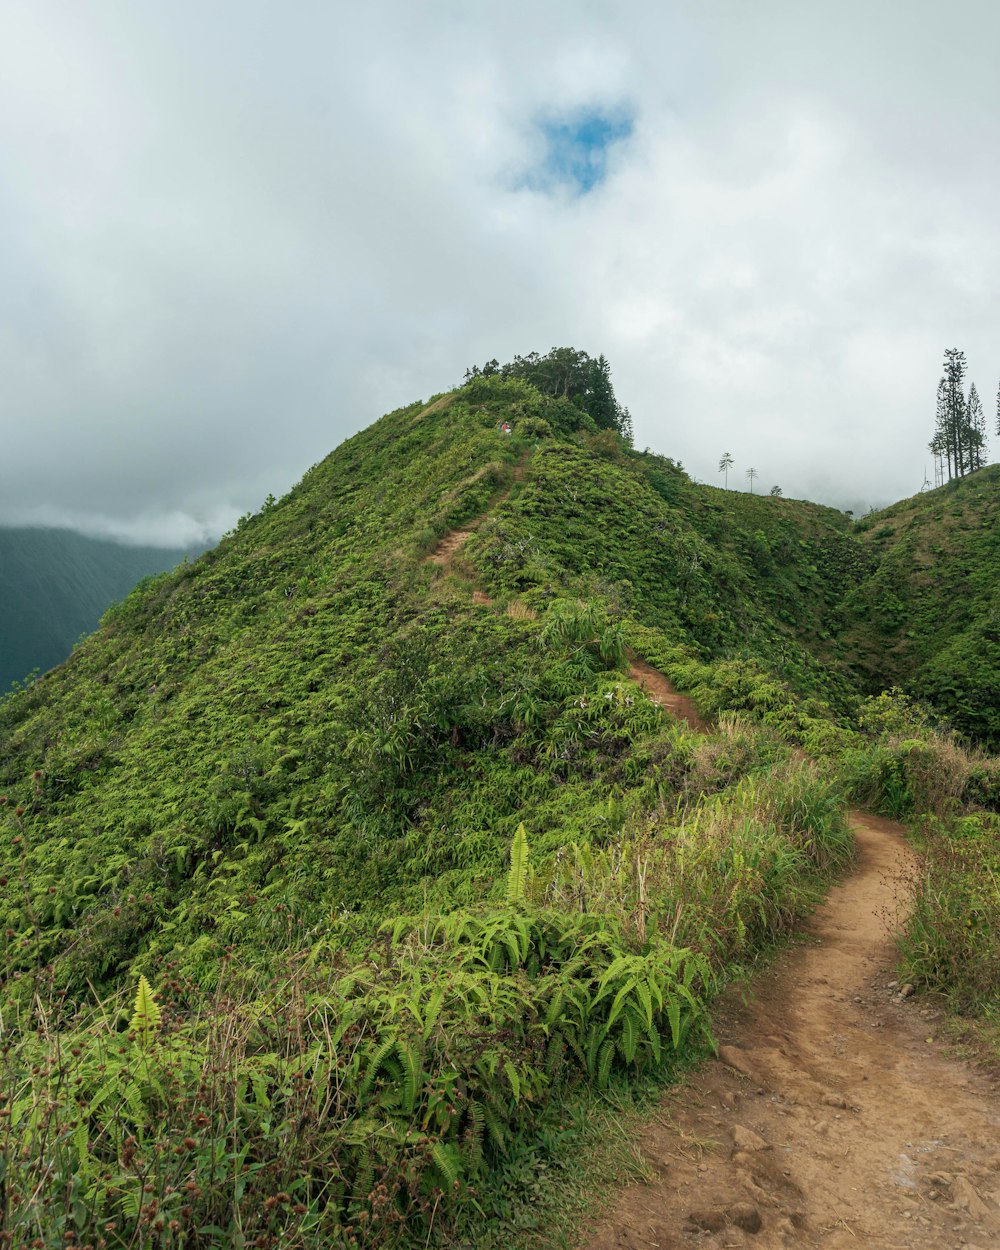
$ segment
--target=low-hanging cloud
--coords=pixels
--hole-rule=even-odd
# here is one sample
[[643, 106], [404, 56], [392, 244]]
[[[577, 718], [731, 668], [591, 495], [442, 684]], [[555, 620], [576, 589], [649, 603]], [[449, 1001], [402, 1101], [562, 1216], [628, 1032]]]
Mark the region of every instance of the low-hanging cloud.
[[[91, 532], [173, 543], [202, 540], [288, 486], [343, 438], [387, 409], [456, 384], [468, 364], [565, 343], [608, 355], [637, 438], [712, 482], [723, 450], [760, 473], [759, 487], [857, 505], [915, 492], [923, 479], [943, 347], [963, 346], [982, 395], [992, 396], [1000, 363], [996, 300], [1000, 182], [992, 137], [1000, 90], [992, 64], [1000, 15], [986, 2], [952, 6], [967, 38], [960, 57], [945, 57], [930, 3], [842, 4], [833, 9], [727, 0], [705, 4], [406, 5], [396, 1], [352, 12], [316, 1], [284, 8], [256, 0], [207, 6], [183, 0], [144, 5], [11, 0], [0, 14], [0, 438], [0, 523], [65, 523]], [[554, 139], [581, 141], [577, 164], [553, 162]], [[603, 119], [612, 130], [585, 132], [586, 119]]]

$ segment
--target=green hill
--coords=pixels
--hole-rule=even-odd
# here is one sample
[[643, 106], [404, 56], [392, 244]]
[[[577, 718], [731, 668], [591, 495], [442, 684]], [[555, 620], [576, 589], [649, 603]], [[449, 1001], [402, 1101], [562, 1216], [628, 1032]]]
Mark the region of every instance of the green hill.
[[128, 594], [141, 579], [173, 567], [194, 551], [126, 546], [114, 542], [89, 538], [65, 529], [0, 528], [0, 691], [5, 691], [36, 669], [44, 671], [62, 662], [82, 635], [93, 632], [107, 606]]
[[[509, 1212], [524, 1159], [558, 1158], [580, 1089], [661, 1075], [700, 1035], [704, 1004], [734, 964], [750, 961], [811, 908], [826, 877], [849, 857], [844, 778], [914, 809], [918, 793], [891, 747], [859, 728], [858, 670], [876, 685], [884, 584], [898, 552], [829, 507], [696, 486], [674, 461], [629, 449], [618, 404], [540, 390], [546, 359], [476, 375], [459, 391], [395, 411], [348, 441], [209, 552], [144, 584], [112, 609], [66, 662], [0, 704], [0, 917], [5, 1015], [21, 1025], [5, 1071], [20, 1142], [7, 1226], [63, 1237], [55, 1209], [110, 1246], [134, 1245], [160, 1222], [161, 1245], [230, 1246], [237, 1229], [254, 1246], [418, 1243], [458, 1237], [476, 1186], [493, 1185], [492, 1210]], [[664, 714], [639, 685], [632, 658], [645, 659], [691, 694], [715, 726], [700, 734]], [[890, 699], [879, 724], [909, 714]], [[900, 602], [921, 591], [900, 575]], [[912, 677], [903, 652], [891, 680]]]
[[992, 465], [947, 485], [903, 501], [858, 522], [856, 528], [872, 571], [847, 599], [844, 611], [844, 651], [864, 688], [874, 690], [897, 684], [933, 705], [965, 733], [996, 746], [1000, 743], [1000, 465]]
[[[847, 686], [809, 648], [825, 648], [823, 623], [856, 562], [845, 518], [823, 507], [698, 489], [668, 460], [628, 455], [614, 434], [588, 434], [578, 408], [542, 397], [521, 382], [481, 380], [447, 401], [397, 411], [344, 444], [290, 492], [200, 559], [154, 579], [108, 612], [98, 634], [1, 712], [6, 743], [0, 785], [31, 809], [43, 836], [34, 841], [30, 874], [45, 952], [73, 985], [114, 973], [140, 952], [198, 948], [212, 967], [220, 944], [256, 942], [255, 925], [271, 926], [279, 899], [308, 927], [333, 911], [389, 912], [419, 905], [429, 889], [440, 902], [469, 901], [497, 876], [518, 823], [529, 820], [541, 849], [561, 845], [601, 824], [607, 795], [648, 787], [637, 764], [623, 777], [622, 749], [656, 722], [650, 707], [624, 715], [613, 698], [604, 720], [579, 715], [579, 699], [604, 696], [623, 681], [622, 648], [630, 638], [680, 664], [722, 658], [772, 664], [796, 693], [849, 709]], [[445, 533], [475, 522], [451, 577], [427, 557]], [[112, 914], [122, 897], [150, 891], [157, 905]], [[502, 415], [515, 418], [513, 437], [496, 433]], [[493, 600], [474, 603], [474, 586]]]

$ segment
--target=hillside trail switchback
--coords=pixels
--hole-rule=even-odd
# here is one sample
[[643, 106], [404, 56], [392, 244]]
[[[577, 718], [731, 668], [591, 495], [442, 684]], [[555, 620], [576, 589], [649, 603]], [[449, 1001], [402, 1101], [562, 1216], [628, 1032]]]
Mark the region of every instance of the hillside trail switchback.
[[[656, 1177], [650, 1184], [628, 1186], [585, 1244], [585, 1250], [718, 1250], [741, 1247], [847, 1250], [996, 1250], [1000, 1245], [1000, 1096], [995, 1078], [942, 1052], [938, 1044], [939, 1013], [897, 985], [892, 932], [898, 928], [916, 862], [897, 823], [856, 811], [850, 817], [859, 848], [855, 865], [808, 922], [801, 943], [783, 951], [755, 982], [752, 1000], [744, 1003], [733, 990], [719, 1002], [714, 1022], [720, 1057], [705, 1063], [664, 1096], [658, 1114], [644, 1126], [637, 1143]], [[684, 719], [699, 716], [655, 669]], [[661, 690], [641, 663], [633, 674], [658, 702]]]

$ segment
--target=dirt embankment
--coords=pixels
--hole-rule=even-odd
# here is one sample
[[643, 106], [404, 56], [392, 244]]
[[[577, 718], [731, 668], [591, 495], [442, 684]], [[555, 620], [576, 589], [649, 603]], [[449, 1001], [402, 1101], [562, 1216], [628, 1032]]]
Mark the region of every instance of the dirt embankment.
[[721, 1053], [668, 1093], [641, 1138], [642, 1151], [660, 1176], [654, 1184], [629, 1187], [586, 1244], [587, 1250], [651, 1250], [814, 1247], [840, 1250], [945, 1250], [961, 1246], [990, 1250], [1000, 1246], [1000, 1098], [996, 1079], [945, 1054], [937, 1042], [938, 1015], [895, 981], [893, 933], [915, 864], [898, 825], [862, 812], [851, 814], [860, 852], [854, 869], [815, 914], [801, 943], [783, 952], [755, 983], [752, 1001], [742, 1003], [734, 992], [722, 1005], [716, 1028]]

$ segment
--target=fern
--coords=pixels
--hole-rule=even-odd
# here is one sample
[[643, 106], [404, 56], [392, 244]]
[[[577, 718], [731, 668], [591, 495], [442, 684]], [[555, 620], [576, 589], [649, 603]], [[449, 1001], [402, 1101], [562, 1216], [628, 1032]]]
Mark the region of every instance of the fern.
[[141, 1047], [146, 1048], [160, 1027], [161, 1019], [161, 1012], [153, 991], [146, 977], [140, 974], [129, 1027]]
[[600, 1051], [596, 1079], [597, 1088], [603, 1090], [608, 1086], [615, 1049], [614, 1045], [610, 1040], [604, 1042]]
[[506, 896], [509, 903], [517, 905], [523, 901], [528, 878], [529, 860], [528, 840], [525, 827], [522, 822], [518, 827], [511, 844], [510, 855], [510, 868], [508, 874]]
[[448, 1190], [459, 1184], [461, 1172], [461, 1160], [455, 1147], [449, 1144], [438, 1142], [432, 1147], [431, 1155]]

